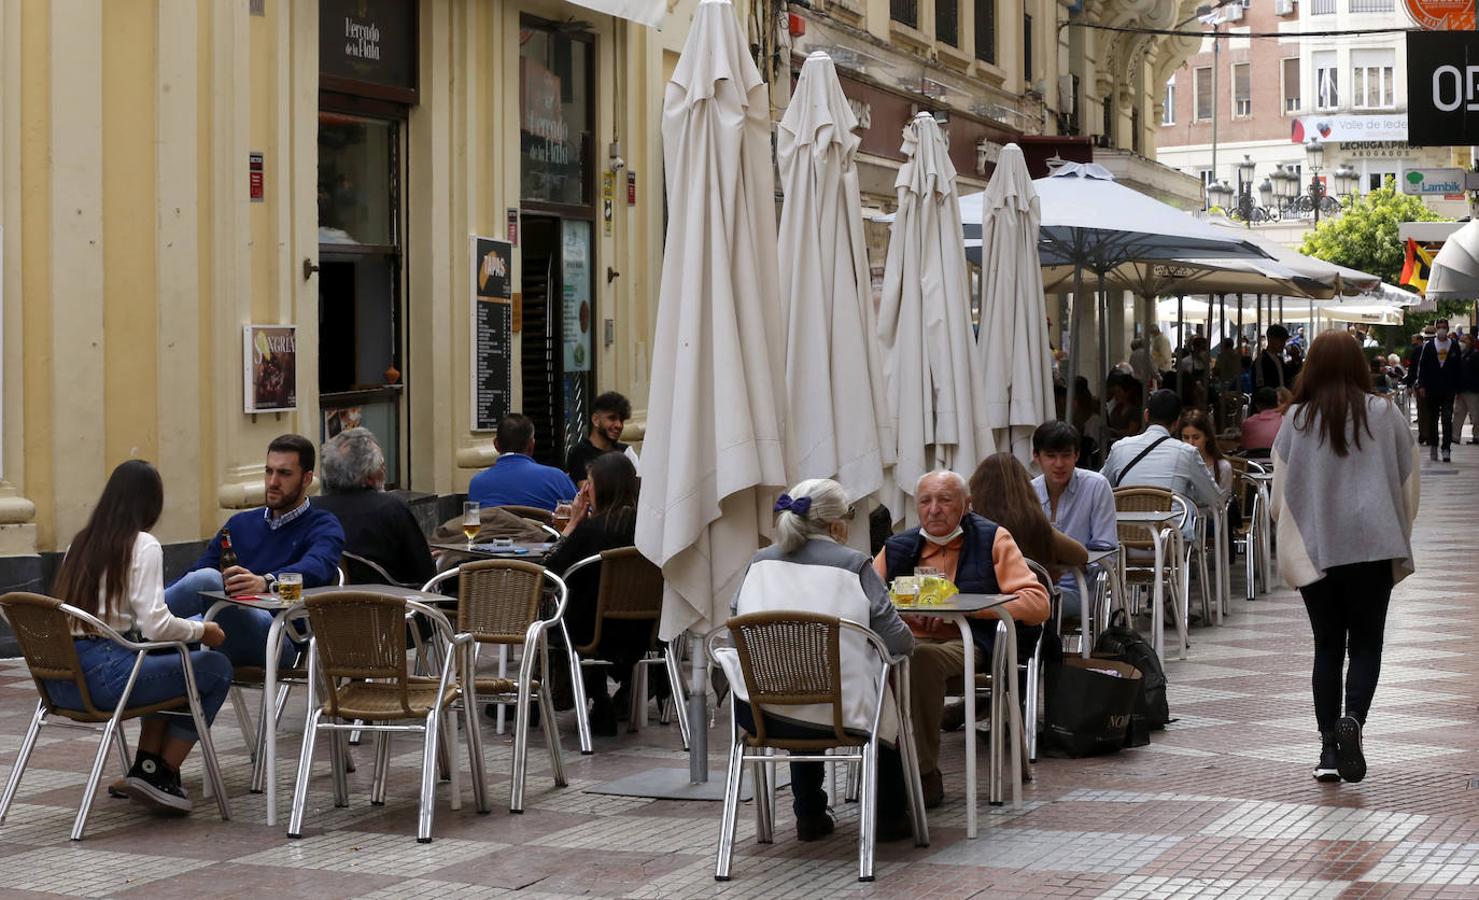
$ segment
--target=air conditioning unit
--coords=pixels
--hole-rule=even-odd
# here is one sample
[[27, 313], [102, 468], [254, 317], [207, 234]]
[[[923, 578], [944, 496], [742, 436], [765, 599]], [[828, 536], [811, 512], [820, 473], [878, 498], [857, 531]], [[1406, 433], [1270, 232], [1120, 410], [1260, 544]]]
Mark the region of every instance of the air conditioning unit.
[[1274, 0], [1274, 11], [1277, 16], [1287, 16], [1295, 14], [1296, 10], [1295, 4], [1295, 0]]
[[1237, 22], [1242, 20], [1244, 16], [1244, 7], [1239, 3], [1232, 3], [1221, 8], [1220, 14], [1223, 22]]

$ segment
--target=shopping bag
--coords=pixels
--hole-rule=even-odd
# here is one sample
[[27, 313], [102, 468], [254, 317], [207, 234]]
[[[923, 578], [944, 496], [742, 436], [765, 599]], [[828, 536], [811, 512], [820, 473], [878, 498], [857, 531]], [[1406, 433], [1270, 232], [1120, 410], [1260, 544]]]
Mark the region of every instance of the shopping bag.
[[1129, 664], [1113, 660], [1069, 656], [1048, 668], [1045, 710], [1044, 748], [1048, 755], [1072, 757], [1090, 756], [1114, 752], [1126, 745], [1126, 736], [1141, 688], [1141, 673]]

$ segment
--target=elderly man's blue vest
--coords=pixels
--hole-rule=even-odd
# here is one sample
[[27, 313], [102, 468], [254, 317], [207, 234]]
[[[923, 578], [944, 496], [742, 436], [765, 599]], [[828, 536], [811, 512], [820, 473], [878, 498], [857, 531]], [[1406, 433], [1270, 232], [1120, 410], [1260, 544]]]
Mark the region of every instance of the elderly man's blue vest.
[[[961, 593], [992, 594], [1000, 592], [994, 565], [993, 550], [998, 525], [975, 513], [968, 513], [961, 523], [964, 538], [954, 582]], [[888, 582], [900, 575], [910, 575], [919, 562], [925, 541], [920, 528], [915, 527], [886, 539], [884, 550]], [[994, 640], [995, 621], [971, 621], [976, 644], [988, 649]]]

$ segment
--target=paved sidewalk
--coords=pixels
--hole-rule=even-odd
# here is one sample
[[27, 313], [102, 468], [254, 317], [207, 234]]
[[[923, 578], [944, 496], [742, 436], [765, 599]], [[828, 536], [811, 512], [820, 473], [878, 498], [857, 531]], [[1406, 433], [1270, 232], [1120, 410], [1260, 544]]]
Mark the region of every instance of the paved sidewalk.
[[[562, 729], [570, 786], [554, 789], [539, 736], [532, 742], [527, 812], [515, 817], [506, 812], [510, 754], [507, 740], [486, 732], [495, 812], [477, 816], [465, 783], [463, 810], [451, 812], [441, 787], [432, 844], [414, 842], [417, 747], [409, 738], [396, 745], [388, 805], [368, 805], [369, 746], [359, 749], [349, 808], [333, 809], [326, 762], [317, 769], [305, 839], [293, 842], [263, 824], [263, 799], [245, 792], [249, 764], [228, 704], [216, 726], [237, 819], [223, 824], [199, 794], [199, 765], [187, 766], [187, 785], [197, 798], [197, 813], [185, 820], [152, 819], [123, 800], [98, 799], [85, 841], [72, 845], [66, 837], [92, 749], [88, 738], [54, 728], [44, 735], [0, 838], [0, 894], [7, 896], [288, 897], [639, 897], [876, 895], [906, 897], [1470, 897], [1479, 898], [1479, 735], [1473, 562], [1479, 543], [1474, 526], [1479, 449], [1463, 445], [1451, 466], [1424, 463], [1423, 510], [1417, 527], [1418, 573], [1397, 587], [1389, 620], [1386, 660], [1368, 728], [1369, 777], [1360, 785], [1320, 785], [1309, 776], [1319, 749], [1309, 694], [1310, 638], [1298, 595], [1285, 590], [1252, 604], [1238, 601], [1226, 626], [1195, 629], [1190, 660], [1167, 663], [1174, 723], [1145, 748], [1093, 760], [1044, 760], [1025, 789], [1023, 810], [984, 806], [980, 839], [964, 839], [961, 733], [945, 735], [947, 803], [931, 817], [932, 846], [881, 845], [875, 884], [856, 882], [856, 808], [841, 808], [838, 835], [819, 844], [797, 844], [784, 800], [774, 845], [754, 845], [751, 807], [743, 807], [733, 881], [721, 886], [711, 880], [720, 805], [621, 799], [582, 792], [594, 783], [660, 765], [684, 766], [674, 725], [598, 742], [595, 756], [579, 756], [568, 720]], [[0, 663], [0, 764], [12, 761], [34, 702], [34, 688], [19, 663]], [[296, 758], [296, 710], [283, 741], [283, 785]], [[723, 779], [723, 759], [713, 757], [713, 777]]]

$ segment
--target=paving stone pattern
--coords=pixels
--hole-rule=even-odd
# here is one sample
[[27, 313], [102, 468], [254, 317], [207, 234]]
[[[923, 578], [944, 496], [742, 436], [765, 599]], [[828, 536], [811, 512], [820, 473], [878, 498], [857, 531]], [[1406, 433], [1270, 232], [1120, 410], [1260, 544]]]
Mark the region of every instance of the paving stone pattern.
[[[1097, 759], [1040, 761], [1019, 809], [982, 805], [979, 839], [964, 834], [963, 734], [943, 737], [947, 802], [931, 816], [932, 846], [880, 845], [874, 884], [856, 882], [856, 806], [837, 803], [838, 833], [822, 843], [796, 843], [787, 799], [781, 798], [776, 844], [757, 845], [749, 803], [741, 811], [733, 881], [719, 886], [712, 877], [720, 804], [619, 798], [585, 793], [594, 784], [655, 767], [682, 767], [675, 726], [652, 725], [638, 734], [598, 740], [592, 757], [577, 753], [570, 715], [560, 717], [569, 786], [555, 788], [540, 737], [533, 735], [525, 813], [507, 813], [511, 744], [484, 720], [494, 812], [478, 816], [464, 778], [462, 810], [451, 811], [441, 785], [432, 844], [414, 842], [419, 749], [408, 737], [395, 744], [387, 806], [368, 804], [371, 746], [357, 748], [349, 808], [334, 809], [325, 756], [315, 771], [305, 839], [287, 840], [285, 824], [302, 718], [301, 697], [286, 716], [281, 765], [281, 827], [264, 826], [265, 799], [247, 792], [248, 756], [228, 704], [215, 728], [236, 818], [223, 824], [200, 794], [200, 762], [192, 758], [184, 773], [198, 809], [189, 819], [153, 818], [124, 801], [98, 796], [84, 842], [66, 840], [94, 745], [87, 734], [57, 728], [44, 733], [12, 811], [0, 831], [0, 896], [487, 898], [504, 897], [807, 897], [867, 895], [894, 897], [1313, 898], [1360, 897], [1479, 898], [1479, 747], [1474, 562], [1479, 541], [1474, 525], [1479, 448], [1462, 445], [1452, 466], [1425, 463], [1425, 494], [1416, 534], [1419, 572], [1397, 588], [1389, 621], [1387, 662], [1368, 728], [1369, 777], [1359, 785], [1320, 785], [1309, 776], [1319, 748], [1309, 694], [1310, 638], [1298, 594], [1284, 589], [1250, 604], [1239, 599], [1223, 628], [1196, 627], [1189, 660], [1167, 662], [1174, 722], [1147, 747]], [[20, 662], [0, 662], [0, 766], [12, 763], [34, 702], [34, 690]], [[727, 740], [727, 722], [711, 730], [711, 750]], [[712, 778], [723, 780], [723, 754], [711, 755]]]

